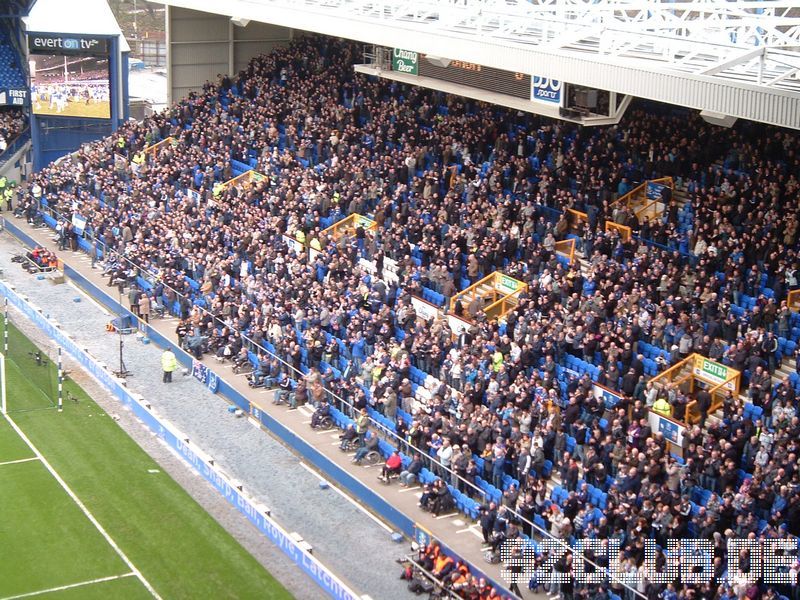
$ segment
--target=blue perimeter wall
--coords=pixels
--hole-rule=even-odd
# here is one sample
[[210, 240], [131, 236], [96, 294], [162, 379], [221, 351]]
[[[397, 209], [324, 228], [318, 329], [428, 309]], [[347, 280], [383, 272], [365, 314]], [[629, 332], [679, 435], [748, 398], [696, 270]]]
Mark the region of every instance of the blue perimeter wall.
[[[360, 500], [370, 509], [410, 538], [425, 543], [432, 537], [405, 515], [372, 490], [318, 451], [288, 428], [250, 403], [245, 397], [221, 377], [215, 376], [216, 392], [221, 394], [255, 419], [333, 481], [346, 487], [349, 492]], [[181, 364], [191, 370], [193, 365], [191, 356], [146, 323], [140, 321], [126, 308], [104, 290], [98, 287], [68, 265], [64, 264], [64, 275], [113, 313], [127, 315], [133, 323], [139, 322], [139, 330], [160, 347], [172, 349]], [[123, 387], [106, 371], [102, 371], [103, 375], [94, 374], [128, 406], [121, 393], [130, 400], [130, 392]], [[30, 248], [37, 246], [37, 242], [6, 219], [4, 228]], [[472, 574], [484, 578], [500, 591], [506, 587], [486, 575], [473, 563], [468, 563]], [[39, 326], [60, 343], [63, 333], [56, 329], [57, 337], [39, 323], [41, 315], [31, 317]], [[455, 558], [461, 559], [455, 551], [439, 541], [441, 548]], [[287, 546], [275, 540], [269, 532], [264, 532], [285, 552]], [[214, 481], [210, 481], [227, 499], [231, 500], [227, 492], [219, 488]], [[310, 575], [319, 584], [326, 589], [315, 575]], [[151, 425], [144, 417], [140, 417], [146, 424]], [[71, 342], [63, 346], [68, 349]], [[113, 384], [106, 384], [108, 378]], [[231, 501], [241, 510], [241, 506]], [[242, 511], [252, 521], [251, 516]]]
[[209, 462], [192, 449], [188, 441], [170, 427], [163, 424], [143, 405], [113, 376], [80, 348], [78, 344], [2, 282], [0, 282], [0, 294], [57, 343], [73, 356], [79, 363], [118, 398], [139, 419], [173, 449], [197, 472], [201, 475], [231, 504], [288, 556], [295, 562], [298, 567], [332, 598], [339, 600], [358, 600], [359, 596], [349, 589], [312, 555], [300, 549], [295, 541], [267, 515], [262, 514], [256, 506], [225, 478], [218, 473]]

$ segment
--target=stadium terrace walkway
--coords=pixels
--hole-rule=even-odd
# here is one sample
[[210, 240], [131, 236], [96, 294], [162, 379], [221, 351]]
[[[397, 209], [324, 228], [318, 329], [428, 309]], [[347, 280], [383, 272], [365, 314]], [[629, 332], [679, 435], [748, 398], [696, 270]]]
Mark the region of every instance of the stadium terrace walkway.
[[[353, 453], [344, 453], [339, 448], [339, 430], [317, 431], [310, 428], [312, 409], [305, 407], [295, 410], [272, 404], [273, 391], [250, 388], [244, 375], [233, 374], [230, 364], [220, 364], [212, 355], [206, 355], [201, 362], [225, 379], [230, 385], [262, 410], [290, 429], [321, 453], [350, 474], [458, 554], [464, 559], [498, 583], [503, 582], [500, 565], [487, 563], [482, 548], [482, 537], [479, 525], [454, 509], [451, 513], [435, 517], [419, 508], [418, 503], [422, 490], [419, 484], [406, 488], [401, 487], [395, 480], [388, 486], [378, 480], [382, 463], [372, 466], [356, 466], [351, 461]], [[56, 244], [53, 240], [53, 231], [48, 228], [35, 228], [20, 219], [13, 223], [42, 246], [57, 253], [61, 260], [97, 286], [106, 287], [107, 279], [102, 277], [100, 269], [91, 269], [89, 257], [82, 252], [59, 252]], [[175, 329], [178, 319], [168, 316], [162, 319], [153, 318], [149, 324], [168, 339], [176, 340]], [[521, 585], [524, 599], [545, 598], [543, 593], [535, 594]], [[398, 565], [398, 572], [386, 576], [399, 576], [401, 570]], [[330, 482], [339, 487], [337, 481]]]

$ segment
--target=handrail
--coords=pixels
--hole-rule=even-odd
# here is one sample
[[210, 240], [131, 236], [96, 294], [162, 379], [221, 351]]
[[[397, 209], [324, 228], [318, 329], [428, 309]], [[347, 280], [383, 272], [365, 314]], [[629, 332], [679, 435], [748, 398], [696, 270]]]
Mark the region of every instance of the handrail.
[[616, 200], [612, 202], [609, 206], [613, 208], [614, 207], [623, 203], [627, 204], [627, 202], [635, 197], [640, 192], [645, 190], [648, 182], [646, 180], [633, 188], [625, 194], [621, 196]]
[[457, 300], [458, 302], [463, 297], [469, 294], [482, 285], [486, 284], [494, 279], [494, 273], [490, 273], [461, 291], [452, 296], [450, 302], [450, 312], [454, 311]]
[[[662, 178], [647, 179], [610, 204], [611, 209], [621, 205], [632, 209], [635, 204], [643, 202], [644, 206], [641, 209], [633, 211], [637, 218], [646, 211], [661, 203], [661, 199], [657, 198], [651, 200], [647, 196], [647, 190], [650, 183], [669, 187], [674, 194], [674, 181], [672, 177], [660, 177]], [[652, 217], [657, 219], [660, 214], [656, 209], [656, 213]]]
[[146, 146], [141, 150], [146, 155], [151, 152], [155, 154], [164, 144], [171, 143], [173, 147], [178, 144], [180, 141], [171, 136], [168, 137], [163, 139], [148, 146]]
[[508, 300], [518, 295], [527, 288], [520, 288], [514, 292], [499, 299], [489, 305], [483, 308], [483, 312], [488, 314], [491, 310], [497, 306], [501, 306], [501, 310], [496, 319], [501, 319], [512, 309], [504, 307]]
[[632, 235], [632, 231], [630, 227], [622, 225], [610, 220], [606, 220], [605, 224], [605, 228], [606, 232], [613, 229], [617, 231], [622, 238], [623, 242], [627, 242], [631, 239]]
[[411, 564], [413, 570], [418, 570], [434, 585], [434, 589], [446, 593], [448, 598], [455, 600], [461, 600], [461, 597], [451, 590], [445, 587], [442, 582], [438, 580], [434, 574], [423, 567], [410, 556], [406, 554], [403, 558]]
[[800, 289], [796, 289], [788, 292], [787, 299], [787, 305], [791, 310], [796, 312], [800, 312]]
[[[447, 473], [452, 482], [453, 478], [475, 491], [479, 497], [487, 498], [486, 492], [474, 484], [443, 465], [426, 451], [421, 450], [386, 427], [369, 417], [369, 421], [374, 428], [385, 436], [392, 437], [397, 448], [410, 448], [430, 464], [436, 466], [438, 471]], [[271, 356], [287, 368], [289, 372], [294, 372], [298, 378], [304, 378], [305, 374], [283, 359], [256, 342], [234, 327], [229, 326], [202, 307], [194, 305], [197, 309], [211, 317], [215, 325], [227, 328], [235, 332], [253, 348]], [[139, 274], [144, 273], [152, 278], [152, 274], [142, 267], [113, 249], [109, 249], [103, 241], [91, 235], [85, 230], [81, 237], [89, 239], [101, 248], [104, 256], [108, 253], [112, 254], [118, 259], [129, 265]], [[509, 508], [509, 512], [522, 522], [527, 524], [541, 537], [546, 537], [556, 541], [567, 550], [571, 550], [570, 546], [563, 540], [554, 536], [549, 532], [523, 516], [514, 508]], [[341, 407], [347, 406], [355, 413], [354, 405], [330, 390], [322, 387], [328, 396], [337, 400]], [[636, 588], [615, 577], [613, 579], [641, 598], [646, 599]], [[40, 202], [39, 209], [49, 210], [58, 219], [66, 219], [66, 217], [50, 206], [42, 207]], [[160, 282], [179, 298], [189, 298], [165, 283]], [[605, 569], [601, 565], [585, 559], [584, 560], [599, 569]], [[137, 322], [141, 322], [140, 317], [133, 315]]]
[[[568, 238], [570, 239], [563, 240], [556, 242], [555, 247], [555, 253], [567, 258], [571, 266], [574, 261], [575, 248], [576, 244], [575, 238]], [[559, 248], [559, 245], [562, 245], [563, 250]]]
[[[661, 200], [653, 200], [643, 206], [640, 210], [633, 212], [641, 224], [642, 219], [641, 216], [648, 216], [643, 214], [651, 208], [661, 203]], [[654, 218], [658, 217], [657, 213]]]
[[233, 186], [243, 185], [249, 185], [253, 183], [259, 183], [267, 178], [266, 176], [259, 172], [253, 169], [249, 169], [243, 173], [226, 181], [221, 183], [220, 189], [224, 189]]

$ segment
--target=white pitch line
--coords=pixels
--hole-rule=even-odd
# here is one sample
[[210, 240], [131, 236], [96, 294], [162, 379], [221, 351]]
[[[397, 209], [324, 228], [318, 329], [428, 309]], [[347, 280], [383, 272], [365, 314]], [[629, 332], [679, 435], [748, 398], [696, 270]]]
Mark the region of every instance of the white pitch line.
[[367, 516], [386, 531], [391, 534], [395, 532], [391, 528], [361, 505], [336, 486], [326, 479], [309, 466], [303, 462], [299, 462], [300, 466], [302, 467], [322, 481], [324, 481], [335, 491]]
[[32, 457], [28, 458], [22, 459], [0, 462], [0, 466], [24, 463], [33, 461], [37, 461], [40, 459], [37, 457]]
[[160, 596], [113, 539], [89, 510], [36, 447], [8, 414], [2, 414], [19, 436], [20, 436], [39, 459], [45, 467], [78, 506], [85, 515], [130, 569], [132, 573], [136, 576], [152, 596], [158, 600], [162, 600]]
[[397, 489], [398, 493], [405, 493], [407, 492], [421, 489], [421, 487], [419, 486], [416, 486], [412, 487], [408, 487], [400, 489]]
[[52, 588], [48, 589], [11, 596], [0, 599], [1, 600], [14, 600], [50, 593], [76, 588], [99, 583], [121, 579], [133, 576], [137, 573], [131, 572], [125, 574], [101, 578]]

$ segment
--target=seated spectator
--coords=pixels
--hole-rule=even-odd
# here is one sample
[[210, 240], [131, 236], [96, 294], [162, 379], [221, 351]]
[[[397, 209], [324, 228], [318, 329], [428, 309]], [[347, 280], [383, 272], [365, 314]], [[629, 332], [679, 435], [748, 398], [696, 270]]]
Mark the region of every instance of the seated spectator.
[[311, 427], [316, 428], [320, 426], [322, 422], [325, 418], [330, 416], [330, 406], [328, 403], [327, 399], [323, 398], [319, 405], [317, 407], [312, 415], [311, 420]]
[[379, 444], [379, 440], [377, 436], [373, 434], [365, 438], [363, 445], [359, 447], [351, 462], [360, 465], [362, 460], [370, 453], [378, 451]]
[[416, 480], [423, 467], [423, 464], [418, 453], [414, 453], [409, 464], [400, 474], [400, 485], [403, 487], [407, 487], [413, 484]]
[[351, 423], [349, 423], [343, 432], [339, 437], [340, 441], [340, 449], [345, 450], [349, 449], [350, 445], [355, 442], [358, 437], [354, 425]]
[[383, 482], [388, 484], [390, 479], [394, 475], [400, 475], [402, 468], [402, 460], [397, 450], [395, 450], [386, 460], [383, 466], [379, 477]]
[[273, 403], [278, 405], [290, 402], [293, 395], [292, 380], [285, 373], [279, 372], [277, 378], [278, 386], [274, 393]]

